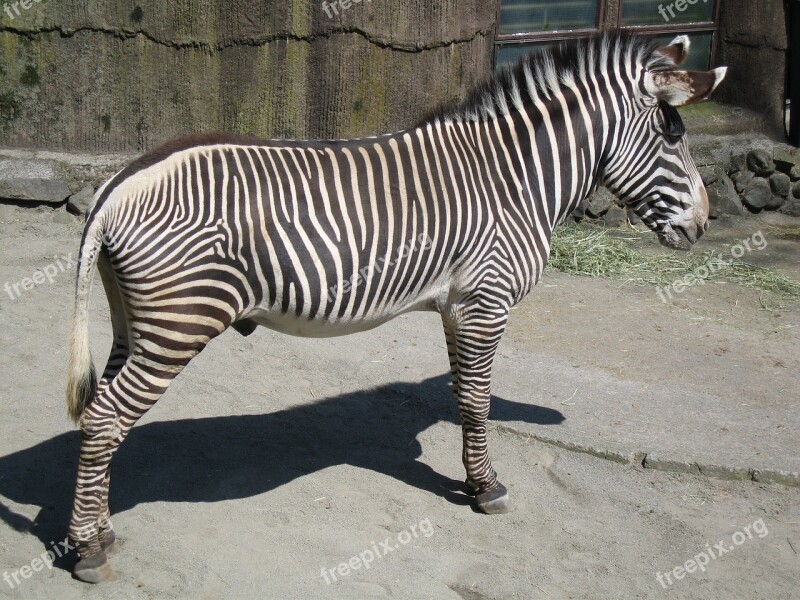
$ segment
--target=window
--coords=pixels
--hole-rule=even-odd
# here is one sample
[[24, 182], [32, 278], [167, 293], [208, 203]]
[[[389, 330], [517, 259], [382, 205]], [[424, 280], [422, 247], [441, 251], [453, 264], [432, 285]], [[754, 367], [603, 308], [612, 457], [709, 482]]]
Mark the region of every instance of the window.
[[497, 66], [507, 63], [513, 63], [523, 54], [541, 49], [557, 40], [594, 34], [599, 31], [603, 16], [602, 9], [607, 0], [560, 0], [556, 2], [552, 0], [499, 0], [498, 6], [497, 33], [495, 52], [495, 62]]
[[586, 29], [597, 27], [597, 8], [599, 0], [574, 0], [555, 3], [551, 0], [503, 0], [500, 5], [499, 30], [501, 34], [509, 35], [563, 30]]
[[695, 0], [691, 3], [687, 0], [667, 2], [663, 0], [623, 0], [621, 24], [625, 26], [647, 25], [660, 26], [671, 24], [706, 22], [713, 22], [713, 16], [714, 3], [707, 0]]
[[516, 61], [523, 54], [541, 49], [553, 43], [566, 39], [593, 35], [603, 30], [620, 28], [646, 35], [666, 44], [679, 34], [687, 34], [692, 42], [692, 50], [685, 66], [689, 69], [708, 69], [712, 65], [716, 41], [719, 0], [498, 0], [497, 33], [495, 45], [495, 66]]
[[624, 28], [644, 34], [650, 34], [657, 40], [666, 44], [678, 34], [687, 34], [692, 43], [689, 59], [683, 68], [705, 70], [711, 67], [714, 54], [719, 0], [621, 0], [622, 7], [619, 17], [619, 25]]

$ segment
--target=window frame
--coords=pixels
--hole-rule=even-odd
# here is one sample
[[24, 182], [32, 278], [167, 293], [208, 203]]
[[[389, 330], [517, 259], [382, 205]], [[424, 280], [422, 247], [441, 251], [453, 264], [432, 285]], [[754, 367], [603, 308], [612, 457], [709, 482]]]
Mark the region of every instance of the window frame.
[[496, 0], [496, 21], [497, 32], [495, 36], [495, 47], [499, 43], [520, 43], [534, 41], [541, 41], [542, 38], [555, 40], [568, 39], [596, 34], [603, 30], [603, 23], [605, 16], [605, 7], [608, 0], [598, 0], [597, 5], [597, 10], [595, 14], [595, 27], [570, 30], [556, 30], [537, 32], [528, 32], [509, 34], [503, 34], [499, 33], [501, 13], [501, 7], [503, 0]]
[[[657, 25], [622, 25], [623, 6], [627, 0], [598, 0], [595, 27], [570, 30], [560, 30], [507, 34], [499, 33], [502, 0], [496, 0], [496, 32], [492, 50], [492, 64], [497, 68], [498, 47], [521, 44], [551, 42], [587, 37], [612, 29], [652, 36], [674, 33], [676, 35], [683, 33], [711, 33], [711, 45], [709, 57], [710, 67], [715, 64], [718, 45], [720, 7], [723, 0], [716, 0], [711, 21]], [[608, 4], [616, 4], [616, 14], [611, 14]]]

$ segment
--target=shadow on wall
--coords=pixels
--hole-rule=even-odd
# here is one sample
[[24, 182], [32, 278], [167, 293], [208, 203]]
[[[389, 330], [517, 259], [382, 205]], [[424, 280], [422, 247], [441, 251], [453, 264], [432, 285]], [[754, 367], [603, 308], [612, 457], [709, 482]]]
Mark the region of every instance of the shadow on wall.
[[[459, 423], [456, 404], [449, 388], [449, 374], [416, 383], [398, 383], [342, 395], [272, 413], [157, 422], [135, 427], [114, 458], [110, 502], [111, 516], [147, 502], [213, 502], [253, 496], [273, 490], [297, 478], [333, 466], [346, 464], [375, 471], [439, 496], [456, 505], [471, 504], [463, 483], [436, 472], [418, 459], [422, 450], [416, 436], [438, 422]], [[0, 458], [0, 495], [17, 503], [43, 507], [33, 521], [14, 512], [0, 501], [0, 518], [13, 529], [36, 535], [48, 550], [51, 541], [64, 539], [70, 514], [80, 435], [72, 430], [27, 449]], [[553, 425], [564, 422], [564, 415], [556, 410], [493, 397], [491, 419]], [[54, 566], [69, 569], [74, 559], [57, 559]]]

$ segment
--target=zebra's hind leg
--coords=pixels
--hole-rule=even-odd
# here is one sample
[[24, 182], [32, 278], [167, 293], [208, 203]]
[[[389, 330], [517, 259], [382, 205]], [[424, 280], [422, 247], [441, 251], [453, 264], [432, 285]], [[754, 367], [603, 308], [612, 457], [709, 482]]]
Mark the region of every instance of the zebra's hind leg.
[[114, 542], [108, 516], [108, 497], [109, 469], [112, 456], [137, 421], [161, 396], [174, 378], [188, 362], [188, 358], [178, 365], [158, 364], [151, 359], [145, 361], [133, 353], [119, 372], [104, 388], [100, 388], [80, 419], [82, 438], [73, 512], [69, 529], [69, 539], [77, 550], [80, 558], [73, 571], [76, 578], [89, 583], [97, 583], [114, 579], [114, 574], [108, 562], [105, 550]]
[[462, 424], [463, 444], [462, 459], [467, 473], [466, 486], [475, 497], [478, 508], [487, 514], [508, 513], [511, 507], [506, 488], [498, 481], [489, 456], [487, 438], [487, 423], [490, 405], [491, 370], [494, 356], [507, 322], [508, 312], [495, 309], [471, 308], [460, 305], [443, 315], [443, 321], [450, 360], [452, 378]]
[[108, 500], [110, 485], [110, 474], [111, 470], [110, 465], [106, 470], [101, 497], [100, 515], [97, 522], [98, 537], [101, 549], [108, 555], [114, 554], [117, 550], [116, 537], [110, 518], [110, 512], [108, 504]]
[[[127, 361], [130, 354], [130, 335], [129, 328], [130, 322], [127, 311], [116, 276], [106, 253], [101, 253], [98, 262], [98, 269], [100, 273], [110, 310], [110, 314], [113, 330], [113, 341], [111, 350], [101, 378], [98, 383], [98, 391], [104, 390], [116, 376]], [[104, 478], [101, 499], [100, 517], [97, 522], [97, 527], [101, 549], [108, 554], [113, 554], [116, 549], [116, 535], [112, 527], [108, 502], [110, 482], [110, 465]]]

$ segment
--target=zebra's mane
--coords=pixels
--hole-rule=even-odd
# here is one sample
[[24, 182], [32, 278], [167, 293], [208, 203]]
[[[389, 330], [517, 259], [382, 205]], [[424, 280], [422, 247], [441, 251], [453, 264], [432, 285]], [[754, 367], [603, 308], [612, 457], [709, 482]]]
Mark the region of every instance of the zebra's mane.
[[[615, 63], [621, 65], [639, 64], [649, 71], [664, 71], [675, 67], [674, 63], [663, 54], [656, 52], [657, 46], [646, 38], [621, 32], [602, 34], [594, 37], [564, 42], [536, 53], [529, 53], [523, 56], [514, 64], [504, 65], [491, 77], [471, 90], [464, 100], [446, 104], [431, 111], [418, 125], [423, 125], [437, 121], [488, 120], [507, 115], [513, 110], [523, 110], [524, 106], [539, 100], [546, 100], [574, 81], [586, 81], [592, 72], [599, 73], [608, 69]], [[624, 68], [620, 68], [622, 74], [628, 71]]]

